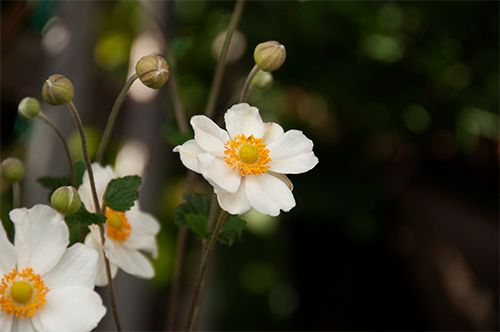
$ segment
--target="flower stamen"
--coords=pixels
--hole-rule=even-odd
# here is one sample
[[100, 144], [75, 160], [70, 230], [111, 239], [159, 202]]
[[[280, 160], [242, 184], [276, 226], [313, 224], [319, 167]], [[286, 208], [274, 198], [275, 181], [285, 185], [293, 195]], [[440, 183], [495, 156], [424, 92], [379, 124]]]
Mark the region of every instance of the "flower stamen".
[[233, 169], [237, 169], [241, 176], [256, 175], [267, 172], [271, 166], [268, 165], [271, 160], [269, 156], [269, 151], [264, 143], [262, 138], [256, 138], [252, 135], [248, 136], [241, 134], [243, 135], [238, 135], [233, 139], [230, 140], [225, 143], [225, 152], [224, 150], [226, 164]]
[[107, 231], [107, 235], [116, 241], [121, 242], [127, 240], [131, 233], [131, 226], [126, 217], [125, 212], [121, 211], [116, 211], [106, 206], [105, 214], [106, 218]]
[[48, 291], [41, 278], [40, 275], [33, 273], [32, 268], [26, 268], [19, 272], [14, 267], [9, 273], [4, 275], [0, 284], [0, 310], [21, 319], [28, 317], [32, 317], [37, 311], [44, 306], [46, 302], [45, 297]]

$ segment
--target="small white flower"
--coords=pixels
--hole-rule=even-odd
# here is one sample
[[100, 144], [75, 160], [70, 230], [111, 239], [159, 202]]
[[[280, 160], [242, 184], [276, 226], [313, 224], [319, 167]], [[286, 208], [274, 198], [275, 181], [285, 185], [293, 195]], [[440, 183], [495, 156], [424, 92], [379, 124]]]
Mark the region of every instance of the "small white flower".
[[[160, 229], [160, 224], [153, 216], [140, 210], [138, 200], [130, 210], [122, 212], [106, 208], [104, 212], [107, 219], [105, 225], [105, 243], [104, 247], [106, 255], [110, 263], [112, 278], [116, 275], [118, 268], [138, 277], [148, 279], [153, 278], [155, 273], [151, 263], [140, 251], [150, 252], [155, 259], [158, 253], [157, 244], [155, 238]], [[104, 192], [109, 182], [118, 176], [110, 166], [103, 167], [95, 162], [92, 166], [99, 202], [102, 206]], [[102, 286], [107, 285], [107, 280], [103, 256], [99, 246], [101, 242], [98, 227], [90, 227], [91, 232], [85, 237], [85, 244], [98, 250], [100, 263], [95, 285]], [[88, 211], [95, 212], [95, 208], [90, 188], [88, 173], [84, 172], [83, 181], [78, 191], [81, 199]]]
[[213, 186], [221, 207], [232, 214], [242, 214], [253, 208], [266, 215], [277, 216], [281, 210], [288, 211], [295, 206], [291, 183], [284, 174], [299, 174], [311, 169], [319, 162], [312, 150], [314, 143], [299, 130], [291, 130], [285, 132], [281, 126], [275, 123], [264, 123], [261, 118], [258, 109], [242, 102], [231, 107], [225, 114], [226, 131], [220, 128], [208, 117], [200, 115], [192, 117], [190, 122], [194, 130], [195, 138], [175, 147], [173, 152], [179, 152], [181, 160], [186, 167], [202, 175]]
[[0, 221], [0, 331], [89, 331], [96, 327], [106, 311], [98, 294], [93, 290], [97, 267], [98, 254], [94, 250], [81, 244], [75, 244], [69, 248], [69, 232], [62, 216], [50, 207], [45, 205], [36, 205], [30, 209], [23, 208], [12, 210], [10, 215], [15, 227], [14, 246], [9, 241]]

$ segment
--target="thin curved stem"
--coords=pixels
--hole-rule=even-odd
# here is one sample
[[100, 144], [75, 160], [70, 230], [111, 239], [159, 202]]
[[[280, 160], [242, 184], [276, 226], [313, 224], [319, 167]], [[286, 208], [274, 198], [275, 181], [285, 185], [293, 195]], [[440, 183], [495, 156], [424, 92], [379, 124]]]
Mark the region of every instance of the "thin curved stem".
[[[99, 202], [96, 190], [95, 182], [90, 160], [88, 153], [87, 142], [80, 116], [73, 102], [72, 101], [66, 104], [72, 116], [75, 125], [79, 132], [84, 160], [88, 174], [96, 213], [102, 214], [102, 211]], [[110, 268], [110, 264], [105, 254], [104, 247], [104, 228], [101, 224], [100, 230], [101, 244], [101, 248], [105, 263], [107, 279], [108, 279], [108, 289], [111, 301], [113, 316], [117, 331], [121, 332], [121, 327], [118, 314]]]
[[41, 120], [45, 122], [55, 133], [58, 137], [63, 146], [68, 162], [69, 165], [70, 175], [72, 182], [73, 186], [76, 186], [76, 180], [74, 172], [73, 163], [69, 148], [65, 139], [62, 133], [61, 132], [53, 122], [42, 112], [40, 112], [38, 116]]
[[258, 65], [254, 65], [247, 77], [244, 84], [240, 95], [239, 100], [240, 103], [244, 101], [247, 97], [250, 89], [251, 83], [251, 82], [257, 73], [258, 73], [259, 69]]
[[126, 97], [126, 95], [132, 85], [138, 77], [136, 73], [128, 78], [124, 86], [117, 97], [113, 105], [104, 130], [96, 156], [96, 161], [100, 163], [104, 155], [105, 150], [107, 147], [113, 128], [122, 105]]
[[20, 199], [21, 191], [19, 182], [13, 182], [12, 184], [13, 202], [13, 207], [15, 208], [19, 208], [20, 206]]
[[240, 20], [244, 4], [244, 0], [238, 0], [235, 5], [228, 27], [226, 31], [225, 37], [223, 45], [221, 52], [219, 56], [208, 99], [206, 108], [204, 114], [209, 117], [213, 117], [214, 113], [217, 99], [222, 81], [231, 39], [234, 32]]
[[221, 210], [216, 223], [206, 250], [203, 257], [197, 277], [192, 299], [188, 313], [188, 317], [186, 322], [185, 331], [188, 332], [192, 331], [194, 320], [193, 318], [199, 304], [201, 292], [203, 286], [205, 281], [209, 258], [212, 256], [213, 252], [223, 226], [229, 215], [225, 210]]

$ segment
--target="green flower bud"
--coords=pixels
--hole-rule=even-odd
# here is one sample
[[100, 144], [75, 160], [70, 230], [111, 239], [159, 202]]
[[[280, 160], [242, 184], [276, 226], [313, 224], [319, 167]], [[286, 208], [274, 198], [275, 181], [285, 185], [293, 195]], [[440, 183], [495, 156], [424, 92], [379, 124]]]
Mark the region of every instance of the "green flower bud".
[[286, 51], [283, 45], [276, 41], [266, 41], [268, 42], [261, 43], [257, 45], [254, 51], [254, 58], [255, 62], [261, 70], [268, 72], [274, 71], [281, 67], [284, 62], [286, 58]]
[[271, 86], [273, 81], [273, 77], [271, 73], [260, 70], [259, 70], [251, 82], [252, 86], [254, 86], [261, 89], [265, 89]]
[[76, 189], [70, 186], [64, 186], [60, 187], [53, 192], [50, 199], [51, 204], [53, 208], [62, 214], [68, 215], [77, 212], [81, 206], [81, 202], [80, 198]]
[[143, 84], [150, 88], [157, 89], [161, 88], [167, 81], [169, 77], [169, 67], [167, 61], [163, 57], [156, 55], [149, 55], [141, 58], [137, 63], [135, 69], [137, 75]]
[[40, 104], [39, 103], [37, 99], [30, 97], [24, 97], [20, 102], [18, 106], [18, 114], [22, 117], [26, 119], [30, 120], [33, 118], [37, 117], [41, 110]]
[[0, 168], [1, 176], [5, 179], [12, 182], [19, 182], [24, 176], [24, 167], [22, 163], [19, 159], [15, 158], [7, 158], [0, 164]]
[[48, 78], [43, 85], [42, 92], [43, 99], [48, 103], [52, 105], [63, 105], [73, 100], [74, 90], [72, 82], [64, 76], [59, 74], [55, 74], [48, 77]]

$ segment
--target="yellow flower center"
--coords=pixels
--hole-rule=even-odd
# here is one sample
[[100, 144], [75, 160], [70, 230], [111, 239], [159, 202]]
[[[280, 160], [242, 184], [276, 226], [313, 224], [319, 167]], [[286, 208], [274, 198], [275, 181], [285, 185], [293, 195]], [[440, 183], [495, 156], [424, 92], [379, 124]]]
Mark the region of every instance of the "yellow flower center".
[[107, 235], [116, 241], [122, 242], [126, 240], [130, 236], [131, 230], [131, 226], [128, 221], [126, 217], [125, 212], [121, 211], [116, 211], [110, 208], [106, 207], [105, 213], [106, 219], [107, 231]]
[[32, 317], [38, 310], [44, 306], [46, 302], [45, 297], [48, 289], [44, 284], [39, 274], [34, 274], [31, 268], [26, 268], [19, 272], [14, 268], [9, 273], [4, 275], [0, 284], [0, 310], [21, 319], [28, 317]]
[[224, 150], [226, 164], [233, 169], [237, 169], [241, 176], [252, 175], [256, 175], [267, 172], [270, 166], [268, 165], [271, 160], [269, 156], [269, 151], [264, 143], [262, 138], [255, 138], [252, 134], [248, 137], [245, 135], [237, 135], [235, 138], [230, 140], [225, 143], [225, 152]]

